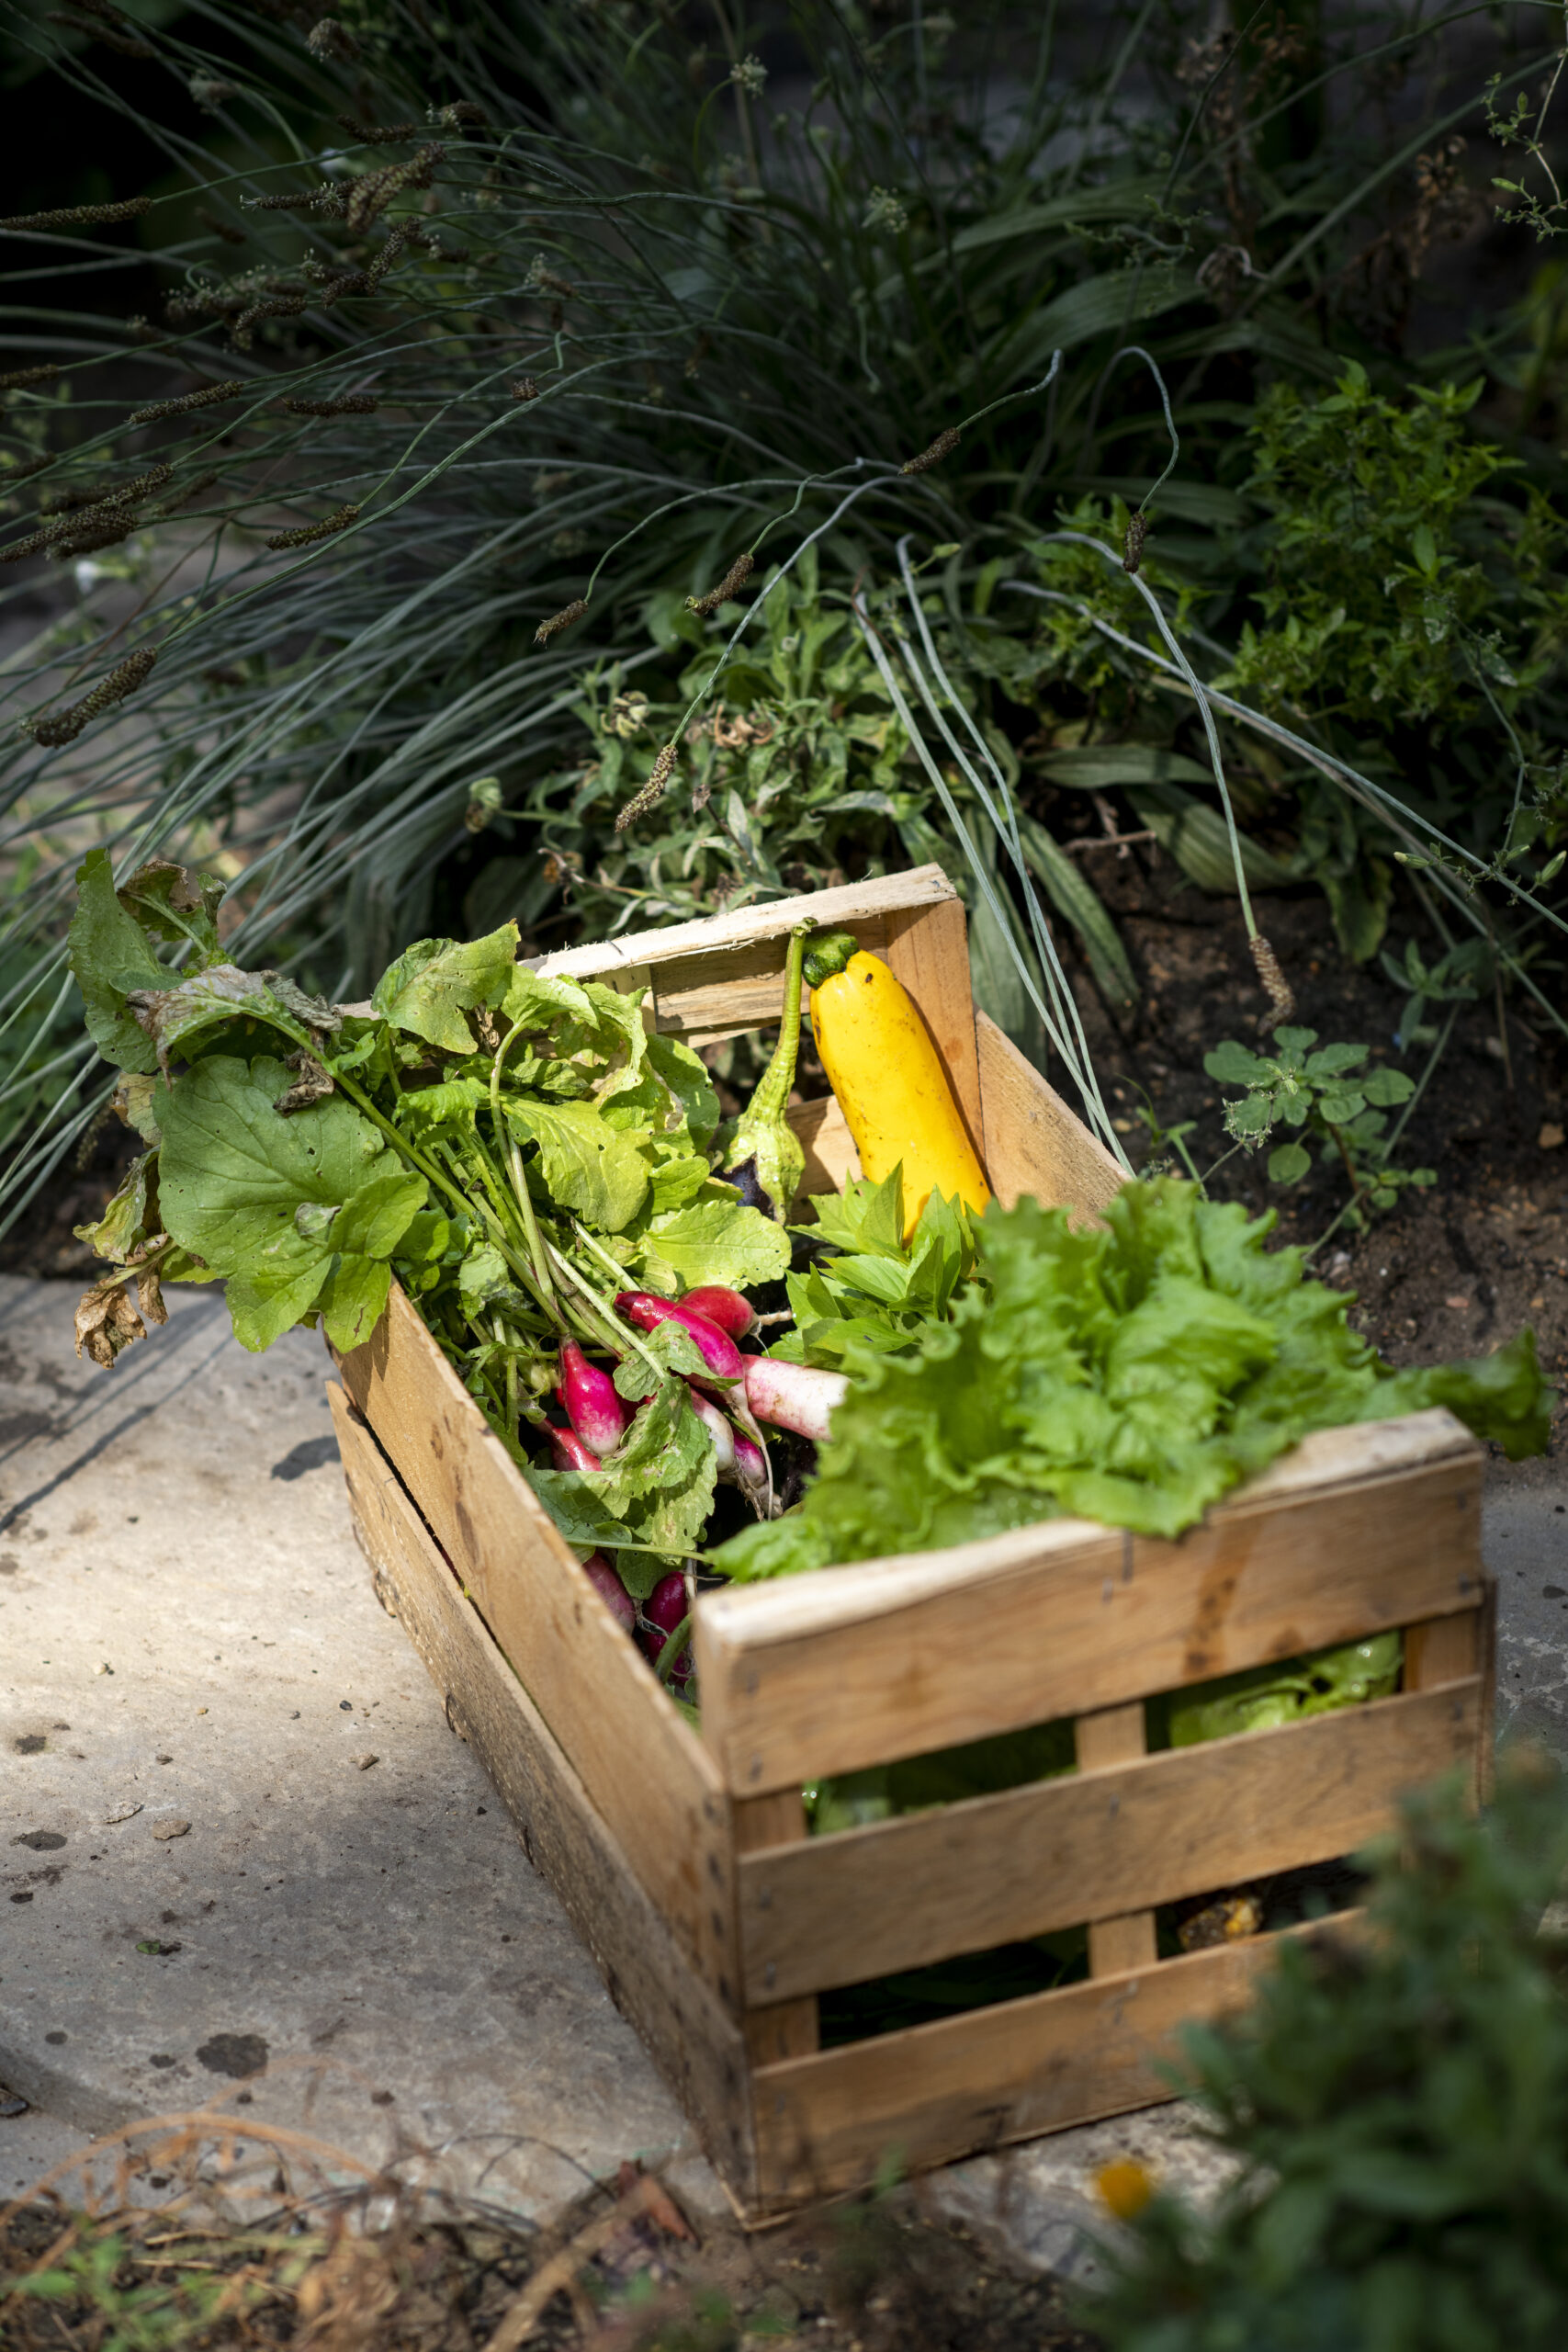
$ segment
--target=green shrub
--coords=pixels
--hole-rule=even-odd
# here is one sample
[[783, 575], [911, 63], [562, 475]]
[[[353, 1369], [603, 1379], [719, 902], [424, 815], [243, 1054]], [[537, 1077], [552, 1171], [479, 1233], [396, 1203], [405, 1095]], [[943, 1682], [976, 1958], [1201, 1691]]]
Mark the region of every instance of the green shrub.
[[1408, 1802], [1401, 1832], [1376, 1853], [1371, 1935], [1286, 1943], [1249, 2016], [1188, 2038], [1198, 2095], [1217, 2141], [1240, 2160], [1240, 2175], [1210, 2214], [1159, 2193], [1142, 2210], [1085, 2319], [1118, 2352], [1556, 2352], [1568, 2314], [1568, 1941], [1554, 1901], [1568, 1858], [1568, 1806], [1559, 1776], [1528, 1752], [1505, 1771], [1495, 1810], [1478, 1825], [1450, 1783]]

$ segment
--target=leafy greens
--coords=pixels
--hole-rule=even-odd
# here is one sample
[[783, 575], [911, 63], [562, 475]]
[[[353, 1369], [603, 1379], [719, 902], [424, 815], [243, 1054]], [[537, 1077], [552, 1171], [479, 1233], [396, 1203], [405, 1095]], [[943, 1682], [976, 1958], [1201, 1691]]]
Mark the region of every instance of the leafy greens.
[[1173, 1536], [1309, 1430], [1445, 1406], [1514, 1458], [1545, 1448], [1548, 1396], [1529, 1330], [1489, 1358], [1397, 1373], [1348, 1327], [1348, 1298], [1305, 1278], [1300, 1250], [1265, 1250], [1273, 1215], [1250, 1221], [1240, 1205], [1209, 1203], [1187, 1182], [1166, 1178], [1124, 1185], [1098, 1227], [1074, 1230], [1067, 1212], [1024, 1200], [1009, 1211], [993, 1204], [975, 1228], [979, 1280], [957, 1292], [947, 1317], [850, 1342], [844, 1357], [852, 1379], [804, 1501], [793, 1513], [735, 1536], [715, 1556], [725, 1574], [745, 1579], [945, 1545], [1065, 1513], [1077, 1513], [1152, 1535]]

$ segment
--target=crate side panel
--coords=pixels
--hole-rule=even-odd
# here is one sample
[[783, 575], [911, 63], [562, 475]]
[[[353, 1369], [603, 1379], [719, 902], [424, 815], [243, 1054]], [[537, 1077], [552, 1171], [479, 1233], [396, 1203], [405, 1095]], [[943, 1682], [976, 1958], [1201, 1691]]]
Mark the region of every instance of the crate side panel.
[[341, 1362], [345, 1385], [457, 1572], [497, 1642], [699, 1973], [727, 2001], [736, 1998], [737, 1977], [727, 1803], [709, 1755], [655, 1680], [628, 1637], [605, 1609], [537, 1500], [402, 1294], [394, 1287], [389, 1311], [368, 1342]]
[[742, 2034], [716, 1996], [686, 1963], [656, 1905], [643, 1890], [564, 1755], [468, 1601], [366, 1423], [334, 1383], [329, 1391], [359, 1540], [373, 1568], [378, 1599], [401, 1623], [443, 1697], [451, 1726], [475, 1751], [506, 1804], [530, 1861], [548, 1879], [620, 2008], [638, 2031], [680, 2103], [700, 2130], [711, 2157], [740, 2198], [753, 2194], [749, 2069]]
[[[1177, 2029], [1239, 2007], [1282, 1939], [1267, 1936], [1171, 1960], [1134, 1974], [1103, 1978], [758, 2070], [753, 2085], [761, 2187], [764, 2199], [780, 2204], [863, 2186], [891, 2152], [917, 2169], [1175, 2097], [1163, 2068], [1178, 2056]], [[1297, 1935], [1354, 1934], [1344, 1915]]]
[[1125, 1170], [984, 1011], [975, 1022], [985, 1138], [985, 1159], [993, 1191], [1004, 1208], [1029, 1195], [1047, 1205], [1066, 1205], [1089, 1213], [1100, 1211], [1128, 1178]]
[[1475, 1676], [1443, 1688], [1372, 1702], [1294, 1724], [1178, 1750], [742, 1857], [739, 1864], [743, 1963], [748, 2004], [780, 2001], [1085, 1923], [1109, 1919], [1351, 1852], [1391, 1821], [1399, 1793], [1460, 1763], [1474, 1770], [1483, 1685]]
[[[829, 1593], [743, 1591], [704, 1598], [696, 1626], [705, 1732], [732, 1790], [751, 1794], [1105, 1707], [1477, 1605], [1481, 1598], [1479, 1452], [1469, 1447], [1410, 1470], [1222, 1507], [1176, 1543], [1141, 1539], [1071, 1521], [989, 1541], [976, 1569], [964, 1556], [971, 1548], [787, 1581], [804, 1588], [836, 1579]], [[791, 1633], [793, 1613], [810, 1630]]]

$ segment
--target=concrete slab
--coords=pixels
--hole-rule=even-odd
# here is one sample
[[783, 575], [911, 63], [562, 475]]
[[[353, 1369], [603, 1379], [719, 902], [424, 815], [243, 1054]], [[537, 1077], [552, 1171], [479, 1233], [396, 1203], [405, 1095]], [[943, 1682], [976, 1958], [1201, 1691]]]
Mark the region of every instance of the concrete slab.
[[[372, 2166], [401, 2154], [403, 2169], [529, 2213], [548, 2211], [628, 2155], [691, 2154], [686, 2124], [602, 1984], [400, 1632], [377, 1606], [351, 1528], [324, 1397], [321, 1341], [294, 1333], [260, 1359], [236, 1348], [220, 1299], [198, 1291], [173, 1295], [170, 1325], [107, 1374], [73, 1359], [69, 1288], [9, 1280], [0, 1285], [0, 2082], [85, 2134], [218, 2098], [241, 2120], [299, 2128]], [[697, 2196], [719, 2194], [704, 2165], [688, 2184]]]
[[[0, 2122], [0, 2199], [97, 2131], [217, 2099], [235, 2119], [304, 2132], [344, 2156], [541, 2218], [629, 2155], [664, 2162], [694, 2207], [716, 2206], [721, 2192], [634, 2034], [618, 2015], [399, 1630], [377, 1607], [351, 1529], [325, 1406], [320, 1342], [294, 1333], [259, 1359], [236, 1348], [216, 1296], [175, 1293], [170, 1327], [103, 1374], [72, 1357], [68, 1286], [0, 1279], [0, 2080], [35, 2103], [33, 2114]], [[1193, 2196], [1212, 2195], [1224, 2169], [1183, 2109], [1166, 2107], [953, 2167], [929, 2184], [930, 2200], [1032, 2267], [1082, 2274], [1099, 2165], [1131, 2152]], [[1568, 1758], [1568, 1476], [1553, 1462], [1493, 1473], [1486, 1508], [1488, 1554], [1502, 1583], [1499, 1721], [1510, 1736], [1533, 1729]]]

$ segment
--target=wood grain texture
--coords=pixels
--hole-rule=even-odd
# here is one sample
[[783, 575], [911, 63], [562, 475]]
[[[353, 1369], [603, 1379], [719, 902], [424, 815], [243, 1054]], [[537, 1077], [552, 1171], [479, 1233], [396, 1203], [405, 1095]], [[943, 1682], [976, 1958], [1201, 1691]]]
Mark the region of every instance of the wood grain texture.
[[807, 913], [821, 929], [857, 929], [875, 918], [956, 899], [954, 888], [939, 865], [930, 865], [815, 893], [801, 894], [666, 928], [625, 933], [607, 941], [565, 949], [529, 962], [529, 969], [580, 978], [608, 978], [618, 966], [646, 963], [656, 967], [675, 960], [711, 956], [762, 942], [784, 941], [795, 922]]
[[987, 1015], [980, 1011], [975, 1022], [985, 1140], [984, 1159], [994, 1193], [1005, 1208], [1028, 1195], [1046, 1205], [1067, 1205], [1089, 1214], [1101, 1210], [1127, 1179], [1127, 1172]]
[[[677, 1035], [694, 1049], [760, 1028], [777, 1026], [782, 1017], [788, 930], [782, 934], [660, 963], [656, 969], [659, 1034]], [[861, 918], [854, 926], [860, 940], [871, 952], [881, 954], [886, 944], [886, 918], [874, 915]], [[810, 901], [798, 899], [785, 902], [797, 912]]]
[[1481, 1612], [1479, 1609], [1451, 1616], [1436, 1618], [1411, 1624], [1405, 1631], [1403, 1686], [1407, 1691], [1424, 1690], [1478, 1673], [1481, 1658]]
[[[864, 2186], [890, 2152], [913, 2169], [1173, 2098], [1163, 2066], [1179, 2055], [1173, 2038], [1179, 2025], [1240, 2007], [1280, 1939], [1267, 1936], [1174, 1959], [1132, 1975], [1096, 1980], [759, 2070], [753, 2083], [761, 2194], [774, 2205]], [[1355, 1935], [1354, 1915], [1295, 1933]]]
[[1098, 1966], [1093, 1938], [1097, 1923], [1124, 1928], [1128, 1916], [1150, 1920], [1146, 1940], [1124, 1933], [1133, 1969], [1155, 1966], [1154, 1908], [1221, 1887], [1341, 1857], [1390, 1823], [1399, 1793], [1458, 1764], [1474, 1765], [1482, 1737], [1482, 1679], [1474, 1675], [1436, 1690], [1378, 1701], [1281, 1727], [1145, 1756], [828, 1837], [743, 1855], [739, 1864], [743, 1979], [749, 2001], [817, 1992], [1086, 1923], [1090, 1925], [1092, 1973], [1123, 1973]]
[[1382, 1630], [1476, 1607], [1483, 1590], [1479, 1545], [1481, 1449], [1441, 1408], [1396, 1422], [1323, 1433], [1296, 1449], [1303, 1460], [1251, 1482], [1177, 1542], [1130, 1537], [1083, 1521], [1057, 1521], [967, 1545], [705, 1595], [698, 1602], [695, 1635], [706, 1741], [732, 1791], [747, 1795], [1112, 1705]]
[[[773, 1992], [766, 1965], [760, 1972], [761, 1988], [755, 1997], [760, 2006], [749, 2006], [744, 2023], [746, 2044], [754, 2064], [815, 2052], [819, 2045], [818, 2004], [814, 1993], [781, 2002]], [[787, 1789], [761, 1797], [734, 1801], [732, 1817], [734, 1847], [738, 1858], [759, 1849], [805, 1844], [807, 1834], [802, 1792]]]
[[932, 905], [888, 915], [883, 957], [913, 1001], [948, 1076], [973, 1151], [985, 1168], [985, 1136], [964, 909], [955, 897]]
[[[1156, 1923], [1152, 1908], [1100, 1916], [1108, 1895], [1093, 1898], [1080, 1916], [1089, 1922], [1089, 1970], [1095, 1978], [1154, 1966], [1157, 1956]], [[1140, 1701], [1078, 1717], [1074, 1725], [1076, 1758], [1080, 1773], [1090, 1773], [1144, 1758], [1147, 1745], [1145, 1703]], [[1122, 1801], [1120, 1791], [1106, 1801], [1105, 1812], [1111, 1823], [1119, 1822]]]
[[748, 2059], [742, 2034], [716, 1997], [686, 1963], [659, 1907], [642, 1887], [541, 1715], [502, 1658], [359, 1413], [334, 1382], [328, 1389], [359, 1541], [370, 1563], [378, 1599], [404, 1628], [444, 1699], [448, 1723], [474, 1750], [508, 1808], [529, 1861], [548, 1879], [604, 1980], [612, 1998], [640, 2034], [677, 2099], [697, 2124], [709, 2155], [739, 2197], [750, 2197], [754, 2187]]
[[842, 1192], [849, 1181], [862, 1173], [855, 1143], [835, 1096], [829, 1095], [788, 1107], [785, 1116], [807, 1154], [800, 1199], [829, 1192]]
[[340, 1362], [344, 1382], [598, 1810], [704, 1980], [732, 2006], [739, 1999], [728, 1806], [711, 1758], [587, 1580], [547, 1515], [400, 1290], [394, 1286], [389, 1310], [367, 1342]]

